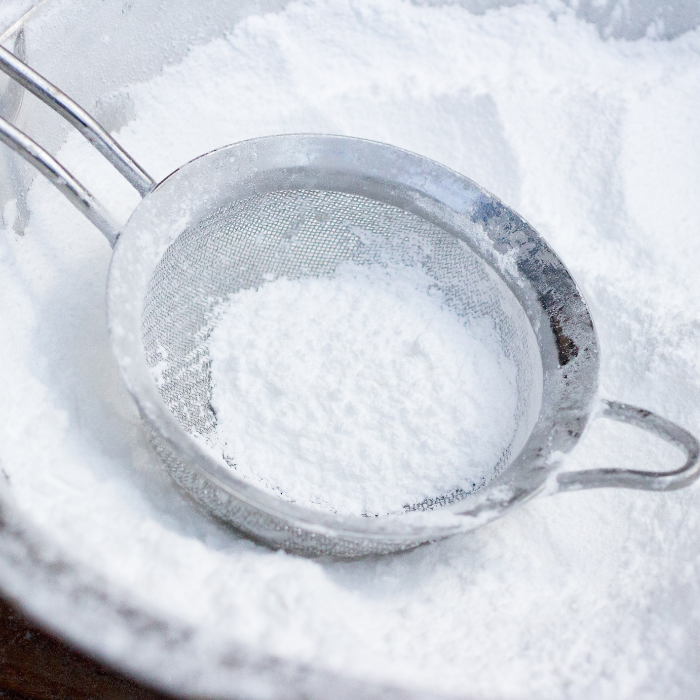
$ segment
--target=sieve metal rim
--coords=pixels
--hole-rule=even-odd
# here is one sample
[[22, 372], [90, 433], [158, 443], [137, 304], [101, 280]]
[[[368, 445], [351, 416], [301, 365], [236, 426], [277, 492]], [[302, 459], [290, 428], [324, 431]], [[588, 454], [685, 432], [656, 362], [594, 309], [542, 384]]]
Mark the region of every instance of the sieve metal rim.
[[[145, 198], [124, 228], [115, 248], [108, 280], [108, 312], [113, 348], [126, 382], [147, 423], [166, 438], [180, 455], [216, 486], [273, 516], [284, 518], [291, 526], [320, 534], [337, 533], [384, 540], [431, 539], [476, 526], [538, 492], [555, 466], [551, 454], [568, 452], [581, 435], [593, 405], [597, 389], [598, 345], [590, 315], [579, 289], [558, 257], [524, 220], [471, 180], [429, 159], [386, 144], [340, 136], [298, 134], [266, 137], [237, 143], [197, 158], [173, 173]], [[535, 330], [542, 360], [547, 398], [528, 442], [511, 464], [527, 464], [527, 479], [514, 480], [508, 469], [476, 493], [438, 512], [373, 518], [334, 515], [284, 501], [239, 478], [210, 455], [180, 425], [162, 400], [144, 358], [140, 335], [141, 309], [134, 298], [144, 299], [148, 275], [173, 239], [224, 203], [256, 193], [281, 189], [314, 187], [361, 194], [406, 208], [458, 235], [480, 254], [518, 297]], [[560, 366], [562, 340], [578, 334], [583, 340], [576, 355]], [[529, 284], [533, 279], [549, 289], [554, 278], [559, 284], [549, 295]], [[478, 221], [483, 235], [476, 239], [466, 234]], [[504, 253], [516, 251], [509, 265], [503, 262]], [[522, 261], [530, 278], [517, 271]], [[156, 241], [149, 252], [145, 239]]]

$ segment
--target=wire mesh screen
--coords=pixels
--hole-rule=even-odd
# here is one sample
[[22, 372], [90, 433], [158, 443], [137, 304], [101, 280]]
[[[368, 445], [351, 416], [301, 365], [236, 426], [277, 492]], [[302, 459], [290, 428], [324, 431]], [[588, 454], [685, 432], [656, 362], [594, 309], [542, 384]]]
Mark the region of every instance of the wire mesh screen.
[[[493, 319], [504, 353], [517, 367], [517, 411], [514, 434], [504, 436], [505, 447], [492, 475], [502, 470], [525, 442], [536, 419], [538, 407], [539, 353], [536, 340], [524, 311], [499, 277], [463, 242], [433, 224], [403, 209], [354, 194], [316, 190], [284, 190], [251, 197], [225, 206], [179, 236], [165, 252], [150, 281], [142, 321], [142, 334], [146, 357], [164, 401], [187, 432], [207, 437], [216, 429], [216, 417], [210, 405], [211, 385], [207, 340], [214, 324], [214, 309], [231, 294], [243, 289], [258, 287], [274, 279], [333, 275], [339, 263], [420, 265], [442, 290], [446, 303], [466, 322], [484, 316]], [[460, 490], [438, 495], [408, 509], [428, 509], [458, 500], [469, 492]]]

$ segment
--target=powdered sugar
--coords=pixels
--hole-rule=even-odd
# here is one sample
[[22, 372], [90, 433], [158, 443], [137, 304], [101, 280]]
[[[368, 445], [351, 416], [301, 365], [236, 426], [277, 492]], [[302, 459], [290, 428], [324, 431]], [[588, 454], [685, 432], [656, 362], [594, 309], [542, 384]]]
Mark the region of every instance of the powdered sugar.
[[331, 278], [282, 279], [232, 295], [221, 314], [209, 343], [212, 366], [212, 405], [217, 415], [217, 441], [237, 474], [293, 501], [346, 514], [377, 515], [390, 512], [459, 490], [471, 492], [490, 479], [513, 434], [516, 409], [515, 365], [504, 356], [493, 324], [488, 318], [466, 322], [446, 306], [434, 281], [418, 268], [345, 265]]
[[[0, 460], [21, 517], [87, 572], [98, 572], [138, 607], [190, 627], [199, 654], [180, 655], [169, 665], [133, 653], [130, 642], [70, 628], [71, 613], [49, 605], [38, 591], [16, 584], [12, 591], [37, 613], [151, 678], [205, 695], [235, 696], [237, 689], [221, 669], [233, 644], [340, 673], [463, 697], [558, 698], [695, 698], [700, 677], [700, 514], [696, 489], [665, 494], [602, 490], [539, 499], [474, 533], [401, 555], [350, 563], [317, 562], [269, 552], [198, 514], [163, 477], [108, 350], [103, 289], [110, 252], [98, 233], [45, 183], [37, 179], [30, 193], [31, 220], [22, 239], [9, 230], [2, 232], [2, 292]], [[700, 421], [700, 305], [699, 166], [700, 34], [695, 30], [671, 42], [601, 40], [596, 30], [557, 2], [525, 5], [472, 15], [459, 6], [427, 7], [391, 0], [296, 3], [279, 12], [243, 20], [229, 36], [192, 49], [186, 61], [129, 90], [136, 118], [118, 132], [119, 140], [158, 178], [189, 158], [230, 141], [277, 132], [312, 131], [343, 133], [387, 141], [444, 162], [495, 192], [533, 223], [567, 264], [588, 299], [601, 338], [604, 394], [648, 407], [697, 432]], [[671, 468], [675, 454], [654, 440], [642, 443], [634, 429], [596, 423], [571, 466]], [[70, 137], [60, 155], [108, 204], [128, 213], [134, 198], [113, 185], [111, 170], [77, 137]], [[276, 690], [261, 686], [249, 694], [273, 696]]]

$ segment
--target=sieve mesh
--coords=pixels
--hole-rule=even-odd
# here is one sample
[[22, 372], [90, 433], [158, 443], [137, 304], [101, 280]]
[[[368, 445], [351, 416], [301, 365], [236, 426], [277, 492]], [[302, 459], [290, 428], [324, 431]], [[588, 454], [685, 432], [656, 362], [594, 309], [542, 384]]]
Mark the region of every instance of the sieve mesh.
[[[504, 425], [516, 426], [514, 433], [503, 436], [504, 449], [491, 475], [495, 477], [525, 442], [536, 417], [538, 346], [526, 315], [509, 290], [491, 268], [462, 241], [433, 224], [401, 208], [355, 194], [321, 190], [281, 190], [238, 200], [221, 208], [179, 236], [166, 251], [150, 279], [142, 319], [142, 337], [147, 360], [165, 402], [187, 433], [209, 436], [216, 428], [216, 417], [210, 405], [211, 387], [207, 340], [214, 323], [214, 309], [231, 294], [282, 277], [331, 276], [339, 264], [350, 261], [358, 265], [387, 264], [419, 265], [434, 279], [452, 310], [466, 322], [486, 316], [493, 320], [504, 354], [516, 364], [517, 415], [505, 417]], [[459, 489], [406, 507], [410, 510], [435, 508], [452, 502], [483, 486], [487, 482], [473, 483], [471, 491]]]

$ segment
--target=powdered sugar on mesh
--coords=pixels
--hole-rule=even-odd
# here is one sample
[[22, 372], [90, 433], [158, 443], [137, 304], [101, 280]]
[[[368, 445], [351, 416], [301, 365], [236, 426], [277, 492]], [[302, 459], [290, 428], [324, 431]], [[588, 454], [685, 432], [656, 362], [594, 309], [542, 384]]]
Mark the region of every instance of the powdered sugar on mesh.
[[377, 515], [390, 512], [459, 490], [469, 492], [489, 481], [514, 432], [516, 405], [515, 364], [504, 356], [492, 320], [481, 318], [466, 322], [446, 306], [432, 279], [418, 268], [345, 265], [331, 278], [280, 279], [230, 296], [209, 342], [212, 365], [212, 404], [217, 416], [217, 442], [238, 475], [301, 505], [313, 506], [345, 514]]

